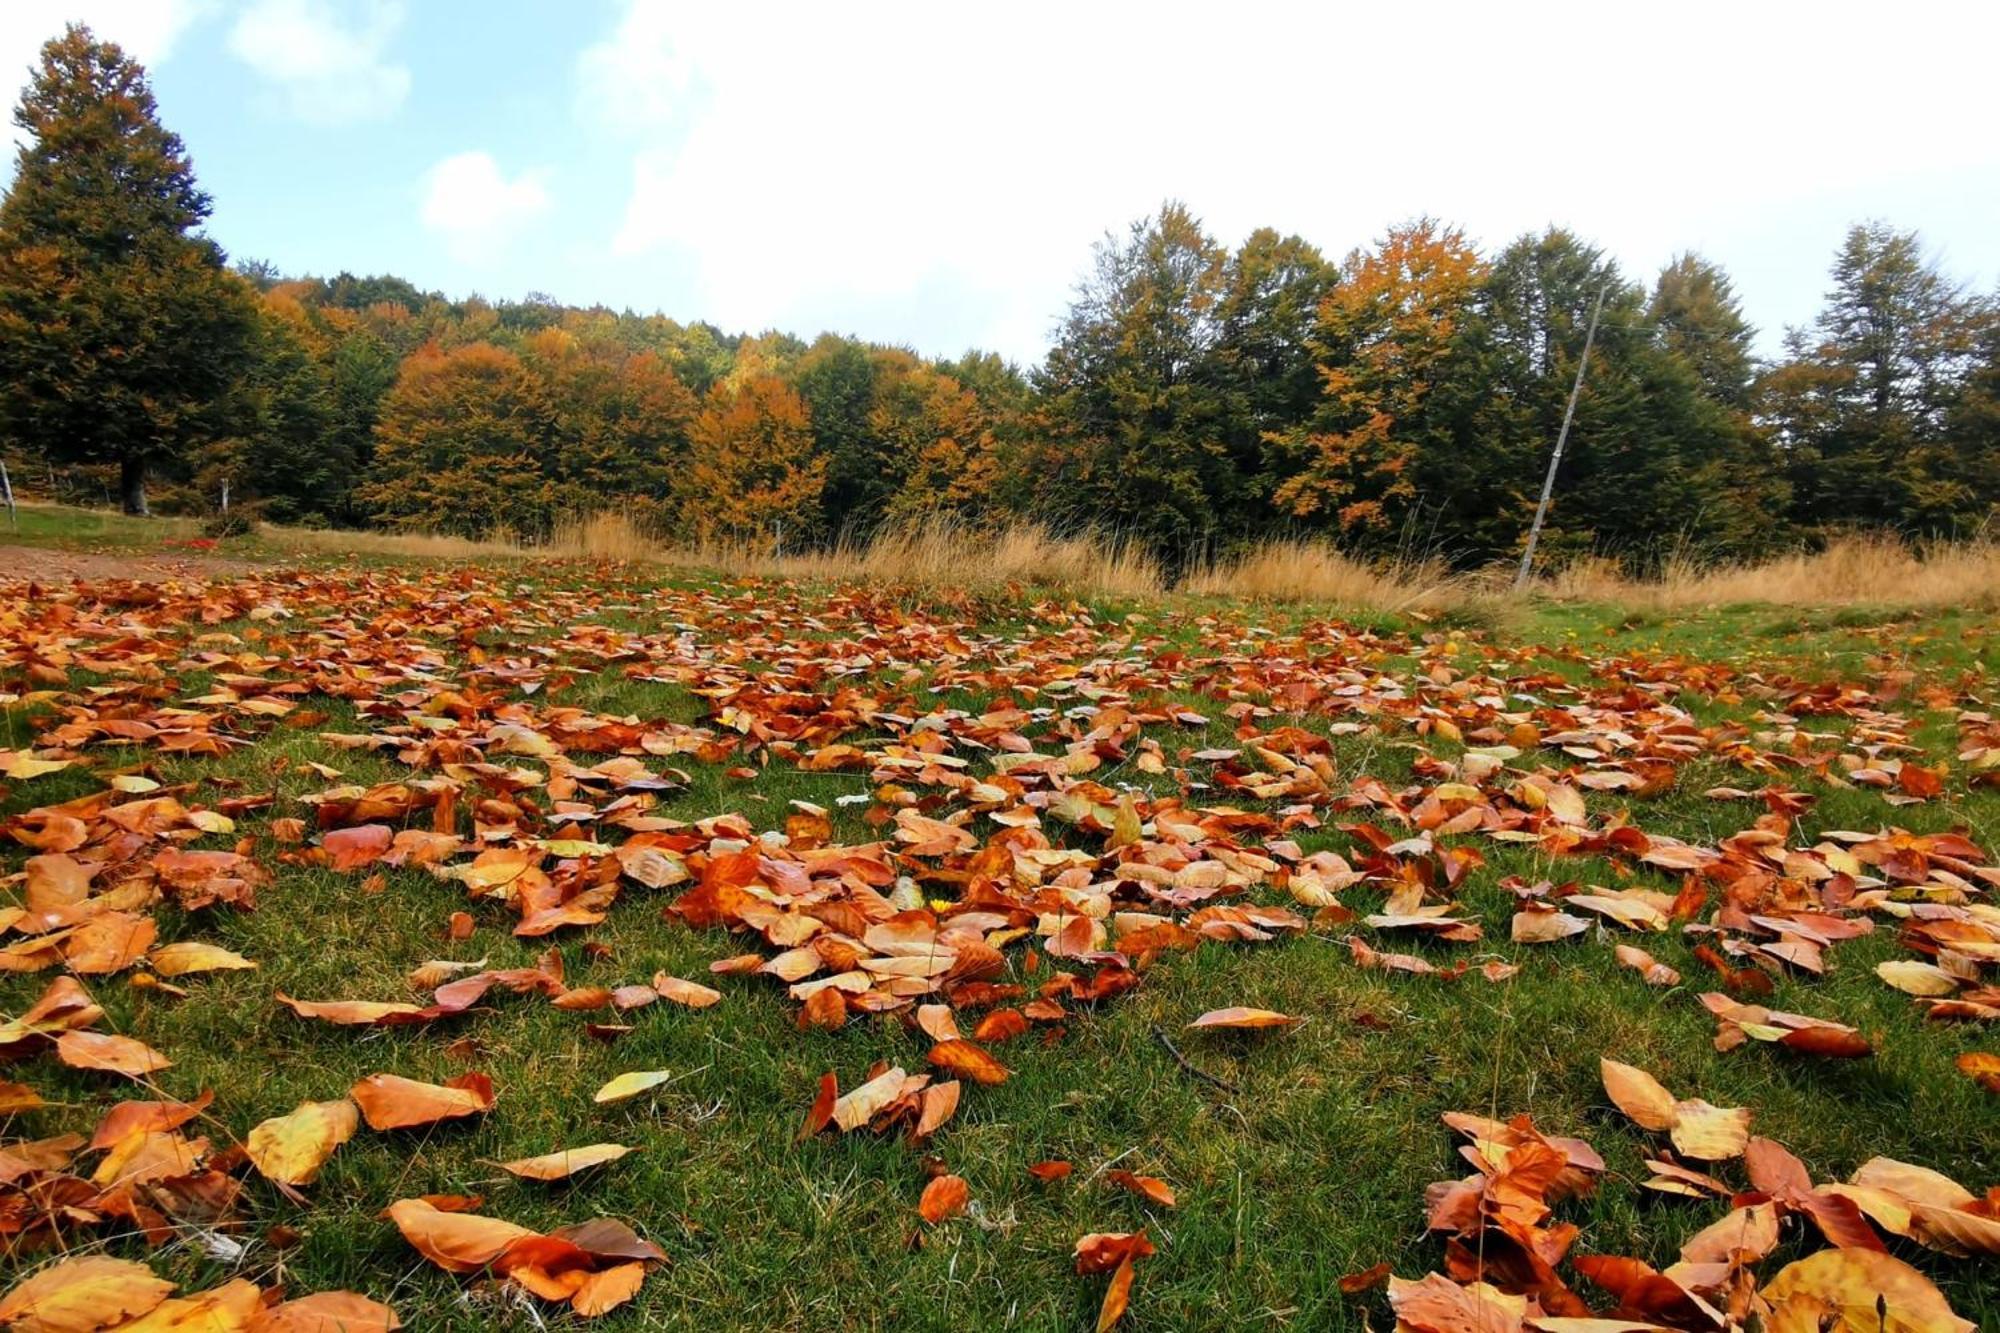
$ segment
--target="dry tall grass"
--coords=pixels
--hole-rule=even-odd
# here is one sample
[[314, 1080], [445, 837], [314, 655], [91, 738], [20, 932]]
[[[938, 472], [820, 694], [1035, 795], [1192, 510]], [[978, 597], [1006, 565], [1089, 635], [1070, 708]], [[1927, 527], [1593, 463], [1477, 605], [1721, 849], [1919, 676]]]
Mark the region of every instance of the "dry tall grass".
[[1472, 580], [1453, 573], [1440, 562], [1402, 558], [1379, 564], [1364, 562], [1323, 541], [1291, 539], [1266, 542], [1235, 558], [1193, 575], [1183, 586], [1187, 591], [1200, 595], [1286, 602], [1308, 602], [1388, 611], [1456, 609], [1483, 595]]
[[1537, 591], [1559, 600], [1605, 602], [1643, 610], [1678, 611], [1742, 603], [1764, 603], [1783, 606], [1861, 606], [1920, 609], [1947, 606], [2000, 607], [2000, 543], [1992, 540], [1910, 546], [1884, 534], [1838, 538], [1820, 551], [1792, 553], [1754, 564], [1737, 562], [1706, 564], [1682, 557], [1671, 561], [1656, 579], [1633, 580], [1605, 561], [1577, 562], [1544, 582]]
[[[608, 511], [564, 521], [546, 542], [526, 543], [505, 532], [483, 541], [445, 535], [264, 528], [264, 539], [281, 551], [466, 559], [582, 558], [633, 561], [692, 571], [825, 581], [858, 581], [930, 591], [1015, 585], [1079, 595], [1151, 597], [1168, 589], [1164, 571], [1135, 545], [1102, 536], [1063, 535], [1027, 522], [991, 529], [937, 520], [820, 550], [785, 554], [762, 545], [686, 545], [655, 538], [618, 513]], [[1820, 551], [1794, 553], [1758, 563], [1711, 563], [1676, 557], [1655, 579], [1633, 579], [1606, 560], [1579, 560], [1531, 585], [1528, 596], [1561, 602], [1605, 602], [1639, 611], [1671, 612], [1742, 603], [1784, 606], [2000, 607], [2000, 542], [1990, 540], [1914, 548], [1888, 536], [1858, 536], [1835, 541]], [[1456, 574], [1440, 562], [1408, 559], [1369, 563], [1322, 541], [1278, 539], [1189, 576], [1177, 588], [1194, 595], [1394, 612], [1498, 614], [1523, 600], [1510, 592], [1511, 569]]]
[[820, 550], [787, 553], [754, 543], [679, 544], [656, 538], [616, 511], [604, 511], [561, 521], [546, 542], [527, 544], [504, 532], [483, 540], [448, 535], [292, 529], [266, 525], [264, 538], [281, 550], [326, 554], [366, 554], [454, 559], [584, 558], [641, 562], [681, 569], [784, 578], [865, 581], [930, 590], [958, 587], [986, 588], [1010, 584], [1116, 596], [1149, 596], [1165, 591], [1161, 570], [1134, 545], [1098, 536], [1063, 536], [1035, 524], [1015, 524], [995, 530], [937, 520], [879, 534], [865, 543], [844, 543]]

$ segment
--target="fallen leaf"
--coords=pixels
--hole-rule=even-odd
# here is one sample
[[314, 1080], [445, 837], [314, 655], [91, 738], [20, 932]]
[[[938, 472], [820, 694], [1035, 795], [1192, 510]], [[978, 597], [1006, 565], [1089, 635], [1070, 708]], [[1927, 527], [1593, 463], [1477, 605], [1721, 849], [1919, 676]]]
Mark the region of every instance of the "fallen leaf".
[[608, 1081], [593, 1094], [593, 1101], [600, 1104], [612, 1103], [631, 1099], [670, 1080], [673, 1074], [667, 1070], [648, 1070], [623, 1073]]
[[357, 1126], [357, 1111], [354, 1103], [344, 1098], [336, 1101], [303, 1103], [291, 1113], [263, 1121], [251, 1129], [245, 1140], [245, 1149], [254, 1166], [265, 1177], [282, 1184], [300, 1186], [310, 1183], [335, 1150], [352, 1136]]
[[371, 1128], [377, 1131], [430, 1125], [443, 1120], [460, 1118], [486, 1112], [496, 1100], [490, 1078], [481, 1073], [466, 1073], [439, 1086], [384, 1073], [371, 1074], [354, 1085], [349, 1094]]
[[600, 1143], [538, 1156], [500, 1163], [501, 1169], [521, 1178], [545, 1181], [565, 1179], [581, 1171], [622, 1158], [633, 1150], [618, 1144]]
[[969, 1186], [963, 1178], [952, 1174], [942, 1174], [930, 1180], [923, 1192], [918, 1207], [919, 1214], [927, 1222], [934, 1226], [964, 1211], [969, 1199]]

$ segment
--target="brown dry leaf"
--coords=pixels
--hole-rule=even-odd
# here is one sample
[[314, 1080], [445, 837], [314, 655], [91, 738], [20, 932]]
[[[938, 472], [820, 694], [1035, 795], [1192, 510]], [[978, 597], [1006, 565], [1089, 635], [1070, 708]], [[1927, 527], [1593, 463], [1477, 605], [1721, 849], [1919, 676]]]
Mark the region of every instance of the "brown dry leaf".
[[99, 1070], [121, 1074], [136, 1079], [172, 1066], [172, 1062], [159, 1052], [137, 1040], [121, 1036], [69, 1030], [57, 1038], [57, 1054], [63, 1063], [75, 1068]]
[[814, 1101], [809, 1108], [796, 1139], [803, 1141], [822, 1131], [832, 1120], [838, 1099], [838, 1088], [836, 1074], [829, 1072], [822, 1075]]
[[335, 1150], [352, 1136], [357, 1126], [357, 1111], [354, 1103], [344, 1098], [336, 1101], [303, 1103], [290, 1114], [265, 1120], [251, 1129], [245, 1140], [245, 1149], [254, 1166], [265, 1177], [282, 1184], [300, 1186], [310, 1183]]
[[1675, 1100], [1671, 1093], [1650, 1074], [1633, 1066], [1601, 1057], [1600, 1070], [1605, 1090], [1615, 1106], [1641, 1127], [1654, 1132], [1666, 1132], [1675, 1122]]
[[1681, 974], [1670, 966], [1660, 962], [1645, 950], [1632, 945], [1620, 944], [1614, 947], [1614, 958], [1622, 965], [1638, 971], [1646, 984], [1661, 987], [1670, 987], [1680, 984]]
[[1230, 1029], [1235, 1030], [1277, 1028], [1288, 1028], [1303, 1023], [1304, 1019], [1269, 1010], [1245, 1007], [1231, 1007], [1208, 1011], [1187, 1025], [1191, 1029]]
[[1414, 1282], [1392, 1276], [1388, 1280], [1388, 1301], [1398, 1320], [1397, 1328], [1408, 1333], [1519, 1333], [1529, 1305], [1525, 1296], [1507, 1294], [1482, 1281], [1463, 1287], [1441, 1274], [1431, 1273]]
[[471, 1072], [437, 1085], [383, 1073], [371, 1074], [354, 1085], [349, 1094], [372, 1129], [383, 1130], [431, 1125], [440, 1121], [483, 1113], [494, 1105], [495, 1097], [491, 1080], [484, 1074]]
[[723, 995], [722, 991], [662, 973], [656, 973], [652, 980], [652, 987], [663, 999], [692, 1008], [705, 1008], [721, 1002]]
[[128, 1260], [95, 1255], [63, 1260], [40, 1270], [0, 1297], [0, 1326], [9, 1326], [23, 1333], [90, 1333], [144, 1315], [164, 1301], [175, 1285], [156, 1276], [146, 1265]]
[[617, 1160], [634, 1150], [618, 1144], [600, 1143], [529, 1158], [500, 1163], [500, 1168], [520, 1178], [547, 1181], [565, 1179], [583, 1170]]
[[963, 1178], [952, 1173], [935, 1176], [926, 1186], [919, 1201], [918, 1212], [925, 1221], [934, 1226], [963, 1212], [969, 1202], [969, 1186]]
[[1915, 1268], [1881, 1251], [1849, 1248], [1822, 1250], [1790, 1265], [1779, 1272], [1760, 1294], [1786, 1315], [1766, 1324], [1773, 1332], [1812, 1329], [1819, 1333], [1974, 1333], [1976, 1325], [1957, 1316], [1933, 1283]]
[[1337, 1284], [1339, 1290], [1345, 1295], [1355, 1295], [1385, 1284], [1393, 1274], [1392, 1266], [1385, 1261], [1365, 1270], [1341, 1276]]
[[[244, 1333], [393, 1333], [404, 1326], [392, 1308], [350, 1291], [327, 1291], [313, 1294], [266, 1308], [252, 1317]], [[184, 1333], [211, 1333], [205, 1329], [188, 1329]]]
[[117, 911], [101, 912], [79, 925], [62, 943], [63, 958], [72, 972], [82, 975], [102, 975], [124, 970], [140, 960], [153, 945], [157, 928], [151, 917]]
[[539, 1234], [516, 1224], [468, 1213], [442, 1211], [423, 1199], [403, 1199], [391, 1205], [386, 1213], [413, 1247], [439, 1267], [456, 1274], [474, 1273], [488, 1266], [518, 1241]]

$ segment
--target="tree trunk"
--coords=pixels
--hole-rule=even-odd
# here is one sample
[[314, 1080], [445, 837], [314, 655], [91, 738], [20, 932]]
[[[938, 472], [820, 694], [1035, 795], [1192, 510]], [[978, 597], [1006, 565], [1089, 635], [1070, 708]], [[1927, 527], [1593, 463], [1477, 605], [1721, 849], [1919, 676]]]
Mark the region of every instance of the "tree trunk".
[[124, 514], [143, 516], [148, 514], [145, 487], [146, 462], [143, 457], [127, 456], [121, 460], [120, 473], [122, 506]]

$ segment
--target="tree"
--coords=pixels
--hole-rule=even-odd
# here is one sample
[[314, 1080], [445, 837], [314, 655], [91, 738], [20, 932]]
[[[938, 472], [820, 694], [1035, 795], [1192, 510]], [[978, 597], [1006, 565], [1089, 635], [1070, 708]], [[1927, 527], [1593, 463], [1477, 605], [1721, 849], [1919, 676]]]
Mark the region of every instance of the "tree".
[[878, 374], [885, 363], [875, 350], [852, 338], [823, 333], [799, 361], [792, 382], [808, 406], [818, 453], [826, 460], [827, 476], [822, 500], [825, 528], [836, 533], [847, 527], [863, 534], [875, 527], [896, 487], [895, 462], [886, 452], [888, 446], [871, 425]]
[[1718, 266], [1692, 253], [1684, 253], [1665, 265], [1658, 276], [1647, 311], [1648, 318], [1661, 330], [1661, 344], [1680, 358], [1697, 374], [1708, 397], [1735, 410], [1749, 410], [1756, 371], [1753, 344], [1756, 330], [1747, 322], [1729, 276]]
[[1948, 428], [1951, 411], [1973, 369], [1990, 310], [1944, 276], [1924, 256], [1918, 235], [1875, 222], [1851, 228], [1835, 261], [1827, 301], [1811, 329], [1792, 329], [1786, 337], [1787, 358], [1761, 385], [1763, 411], [1785, 452], [1793, 485], [1796, 518], [1806, 525], [1861, 521], [1937, 530], [1979, 521], [1988, 499], [1969, 488]]
[[1311, 343], [1321, 394], [1319, 405], [1288, 429], [1271, 431], [1267, 437], [1290, 462], [1273, 498], [1284, 513], [1299, 520], [1323, 520], [1346, 538], [1379, 538], [1396, 530], [1412, 510], [1418, 494], [1420, 462], [1456, 446], [1463, 423], [1432, 390], [1441, 382], [1462, 373], [1467, 329], [1488, 270], [1461, 232], [1426, 218], [1390, 230], [1372, 251], [1355, 251], [1343, 262], [1338, 281], [1320, 303]]
[[931, 518], [973, 519], [991, 502], [997, 474], [997, 453], [986, 410], [976, 395], [948, 374], [915, 361], [881, 377], [869, 426], [896, 464], [893, 476], [896, 487], [886, 506], [886, 517], [894, 524], [907, 525]]
[[1041, 456], [1063, 458], [1063, 466], [1042, 472], [1034, 507], [1058, 523], [1091, 523], [1130, 533], [1164, 557], [1183, 560], [1212, 540], [1221, 521], [1236, 523], [1245, 486], [1221, 440], [1225, 403], [1217, 389], [1213, 360], [1228, 255], [1183, 205], [1169, 201], [1156, 215], [1134, 223], [1122, 242], [1108, 236], [1097, 248], [1092, 274], [1082, 283], [1036, 382], [1044, 397], [1049, 424], [1064, 446]]
[[549, 532], [559, 509], [558, 485], [541, 470], [552, 435], [553, 414], [542, 383], [513, 353], [484, 342], [448, 351], [429, 343], [406, 360], [381, 410], [369, 483], [360, 490], [360, 502], [377, 521], [406, 530], [434, 530], [481, 537], [502, 529], [518, 534], [541, 535]]
[[119, 467], [122, 504], [130, 513], [145, 513], [148, 470], [180, 463], [196, 443], [226, 433], [215, 417], [246, 357], [254, 320], [249, 285], [225, 271], [222, 250], [195, 230], [210, 212], [181, 140], [160, 125], [144, 71], [114, 44], [96, 41], [87, 28], [73, 25], [46, 45], [13, 119], [29, 136], [18, 153], [14, 183], [0, 207], [0, 429], [55, 460], [106, 462]]
[[246, 370], [231, 390], [227, 414], [233, 433], [196, 449], [196, 485], [206, 500], [218, 496], [226, 485], [235, 503], [259, 503], [265, 516], [277, 522], [324, 521], [345, 510], [358, 473], [358, 459], [332, 429], [336, 406], [327, 360], [314, 348], [315, 336], [304, 308], [289, 294], [277, 289], [259, 298]]
[[803, 399], [775, 375], [757, 374], [735, 383], [717, 382], [690, 428], [690, 455], [677, 489], [681, 525], [700, 541], [765, 542], [795, 547], [811, 540], [816, 533], [827, 461], [814, 455], [810, 413]]

